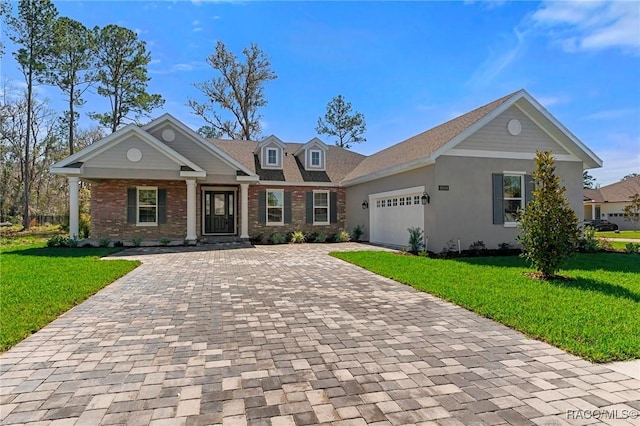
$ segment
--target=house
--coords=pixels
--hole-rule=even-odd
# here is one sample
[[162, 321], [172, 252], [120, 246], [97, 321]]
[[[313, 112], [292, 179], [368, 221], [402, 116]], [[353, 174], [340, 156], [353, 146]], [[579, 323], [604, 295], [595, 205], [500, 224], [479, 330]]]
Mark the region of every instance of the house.
[[143, 127], [129, 125], [54, 165], [51, 172], [67, 177], [70, 185], [70, 235], [78, 235], [78, 186], [81, 179], [92, 184], [91, 237], [125, 240], [136, 238], [150, 239], [177, 238], [193, 241], [212, 235], [230, 235], [246, 238], [295, 231], [330, 233], [363, 225], [365, 241], [406, 247], [409, 227], [421, 227], [425, 232], [429, 250], [439, 251], [450, 241], [459, 241], [463, 248], [480, 239], [490, 248], [502, 243], [514, 243], [518, 233], [515, 214], [531, 196], [530, 173], [534, 168], [534, 154], [540, 150], [551, 150], [556, 160], [557, 172], [566, 187], [571, 207], [582, 217], [582, 173], [584, 169], [601, 167], [602, 161], [525, 91], [520, 90], [372, 155], [366, 156], [324, 143], [316, 137], [305, 143], [287, 143], [272, 135], [260, 141], [206, 140], [167, 113]]
[[590, 221], [596, 219], [606, 219], [613, 223], [617, 224], [620, 230], [633, 230], [633, 224], [629, 221], [625, 219], [626, 215], [623, 210], [630, 202], [630, 198], [635, 195], [640, 193], [640, 176], [636, 176], [596, 189], [584, 188], [584, 217], [585, 221]]

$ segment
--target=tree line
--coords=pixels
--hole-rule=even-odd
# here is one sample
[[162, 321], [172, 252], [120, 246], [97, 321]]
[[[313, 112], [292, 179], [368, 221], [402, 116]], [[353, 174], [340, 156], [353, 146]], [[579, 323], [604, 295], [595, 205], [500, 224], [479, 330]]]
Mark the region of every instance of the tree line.
[[[23, 77], [23, 89], [4, 82], [0, 100], [0, 177], [0, 222], [21, 215], [24, 229], [29, 229], [31, 212], [66, 213], [67, 187], [65, 180], [48, 173], [52, 164], [131, 122], [136, 123], [165, 103], [161, 95], [148, 93], [147, 88], [150, 78], [146, 70], [152, 58], [144, 43], [133, 30], [113, 24], [90, 29], [78, 21], [60, 15], [51, 0], [19, 0], [15, 14], [8, 1], [0, 0], [0, 15], [8, 30], [8, 37], [15, 46], [14, 56]], [[204, 101], [189, 98], [187, 105], [207, 123], [197, 131], [204, 137], [240, 140], [256, 140], [261, 136], [260, 111], [268, 102], [264, 93], [264, 85], [277, 77], [266, 54], [254, 43], [243, 50], [243, 57], [239, 58], [219, 40], [214, 52], [207, 60], [217, 76], [208, 81], [193, 83], [204, 97]], [[336, 145], [346, 148], [364, 141], [366, 126], [363, 114], [352, 111], [352, 105], [339, 94], [328, 103], [324, 117], [319, 117], [316, 132], [334, 138]], [[88, 129], [78, 129], [79, 109], [85, 106], [84, 96], [89, 91], [107, 99], [110, 107], [107, 111], [88, 111], [87, 115], [97, 123]], [[61, 112], [52, 110], [47, 100], [36, 97], [38, 85], [56, 87], [64, 96], [66, 108]], [[0, 55], [4, 55], [5, 45], [0, 43]]]

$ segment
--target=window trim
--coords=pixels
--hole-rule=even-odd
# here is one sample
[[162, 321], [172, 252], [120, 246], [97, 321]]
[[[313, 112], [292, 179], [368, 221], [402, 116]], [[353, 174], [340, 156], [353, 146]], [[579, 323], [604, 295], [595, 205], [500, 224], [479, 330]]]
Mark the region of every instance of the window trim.
[[[136, 189], [136, 226], [146, 227], [149, 226], [158, 226], [158, 212], [159, 208], [158, 197], [158, 187], [144, 186], [137, 186]], [[155, 222], [140, 222], [140, 207], [155, 207]], [[147, 204], [140, 205], [140, 190], [155, 190], [155, 205]]]
[[[503, 192], [502, 196], [503, 202], [503, 226], [507, 228], [512, 228], [518, 226], [518, 222], [514, 221], [508, 222], [505, 216], [505, 211], [506, 201], [511, 201], [520, 200], [520, 209], [524, 211], [525, 205], [525, 172], [520, 172], [506, 171], [502, 173], [503, 187]], [[504, 183], [505, 177], [520, 177], [521, 193], [521, 197], [505, 197], [504, 192]]]
[[[309, 152], [309, 157], [310, 167], [315, 168], [321, 168], [322, 166], [322, 151], [318, 149], [310, 149]], [[314, 164], [313, 161], [313, 157], [314, 153], [318, 153], [318, 164]]]
[[[328, 190], [313, 190], [313, 207], [312, 205], [313, 212], [313, 225], [330, 225], [330, 206], [331, 208], [330, 191]], [[327, 198], [327, 206], [318, 206], [317, 208], [326, 208], [327, 214], [327, 221], [323, 222], [316, 221], [316, 198], [315, 199], [316, 194], [326, 194]]]
[[[266, 189], [265, 198], [265, 226], [284, 226], [284, 220], [285, 200], [284, 189]], [[269, 198], [268, 196], [270, 192], [274, 193], [278, 192], [281, 194], [282, 206], [269, 206]], [[281, 208], [281, 222], [273, 222], [269, 221], [269, 211], [270, 207], [272, 209], [277, 208]]]
[[[278, 155], [279, 148], [270, 147], [266, 147], [265, 149], [266, 153], [266, 160], [265, 162], [267, 166], [278, 166], [279, 162]], [[275, 161], [274, 162], [270, 162], [270, 152], [274, 152], [275, 153], [274, 157]]]

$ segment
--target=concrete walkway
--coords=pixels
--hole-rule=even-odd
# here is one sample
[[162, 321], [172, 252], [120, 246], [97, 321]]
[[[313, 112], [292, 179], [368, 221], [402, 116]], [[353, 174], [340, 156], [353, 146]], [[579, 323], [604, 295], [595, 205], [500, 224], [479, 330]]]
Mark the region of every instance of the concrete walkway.
[[446, 425], [499, 424], [634, 424], [640, 411], [640, 381], [602, 365], [595, 365], [432, 296], [375, 275], [326, 255], [327, 251], [372, 248], [352, 243], [337, 245], [286, 245], [219, 251], [192, 249], [131, 249], [120, 255], [144, 261], [142, 265], [0, 357], [0, 424], [119, 425], [304, 425], [308, 424], [357, 425], [441, 424]]

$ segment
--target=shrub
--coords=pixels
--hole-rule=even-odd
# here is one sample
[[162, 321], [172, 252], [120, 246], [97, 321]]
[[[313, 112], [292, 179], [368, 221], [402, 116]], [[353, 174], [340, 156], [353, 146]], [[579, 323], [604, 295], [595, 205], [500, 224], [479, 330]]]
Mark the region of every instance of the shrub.
[[447, 241], [443, 247], [443, 248], [442, 252], [446, 254], [447, 253], [452, 253], [457, 252], [456, 242], [452, 239], [451, 239]]
[[598, 251], [599, 247], [599, 242], [595, 236], [595, 228], [592, 226], [586, 225], [583, 230], [583, 234], [578, 243], [578, 249], [583, 252], [594, 252]]
[[353, 229], [352, 234], [352, 239], [357, 242], [361, 240], [360, 239], [362, 236], [364, 232], [363, 227], [362, 225], [358, 225]]
[[555, 174], [554, 160], [550, 152], [536, 152], [536, 169], [532, 174], [535, 184], [533, 195], [533, 200], [529, 202], [524, 210], [519, 212], [519, 225], [522, 230], [518, 238], [522, 246], [522, 257], [526, 258], [535, 268], [543, 279], [547, 279], [553, 276], [574, 252], [577, 246], [579, 238], [578, 219], [575, 213], [571, 208], [565, 196], [566, 189], [560, 184], [560, 180]]
[[469, 251], [473, 254], [477, 256], [481, 256], [482, 252], [486, 251], [486, 247], [483, 241], [479, 240], [474, 242], [469, 246]]
[[47, 247], [59, 247], [66, 246], [66, 242], [67, 238], [64, 237], [59, 235], [56, 235], [51, 238], [46, 243]]
[[66, 247], [73, 248], [78, 247], [78, 239], [74, 238], [67, 238], [66, 237], [65, 242]]
[[423, 230], [419, 227], [412, 227], [407, 229], [409, 233], [409, 238], [408, 242], [409, 246], [409, 251], [414, 254], [418, 254], [418, 252], [424, 249]]
[[349, 242], [351, 238], [348, 232], [344, 230], [341, 230], [334, 235], [333, 240], [338, 243], [343, 242]]
[[160, 245], [165, 246], [169, 245], [171, 241], [171, 239], [167, 237], [162, 237], [159, 241]]
[[139, 247], [140, 246], [142, 242], [142, 238], [136, 237], [138, 238], [134, 238], [132, 241], [135, 247]]
[[315, 242], [320, 243], [325, 243], [327, 240], [327, 234], [326, 234], [323, 232], [318, 232], [315, 236]]
[[640, 244], [635, 244], [631, 242], [630, 242], [625, 245], [625, 252], [630, 254], [635, 253], [640, 253]]
[[306, 241], [304, 233], [301, 231], [294, 231], [291, 236], [291, 239], [290, 239], [292, 243], [297, 244], [303, 243]]
[[287, 242], [286, 236], [281, 233], [277, 232], [272, 234], [271, 234], [269, 238], [269, 242], [272, 244], [282, 244]]
[[103, 238], [99, 240], [99, 246], [102, 247], [109, 247], [110, 243], [111, 245], [111, 240], [108, 238]]
[[511, 244], [507, 242], [503, 242], [503, 243], [498, 244], [498, 250], [503, 251], [508, 251], [512, 249], [512, 248]]
[[261, 233], [250, 237], [250, 239], [249, 239], [252, 244], [262, 244], [264, 241], [264, 235]]
[[601, 251], [614, 251], [613, 247], [610, 241], [605, 239], [599, 239], [601, 240], [597, 240], [598, 248]]
[[118, 247], [120, 248], [124, 247], [124, 245], [123, 241], [117, 240], [119, 241], [115, 241], [113, 245], [114, 247]]

